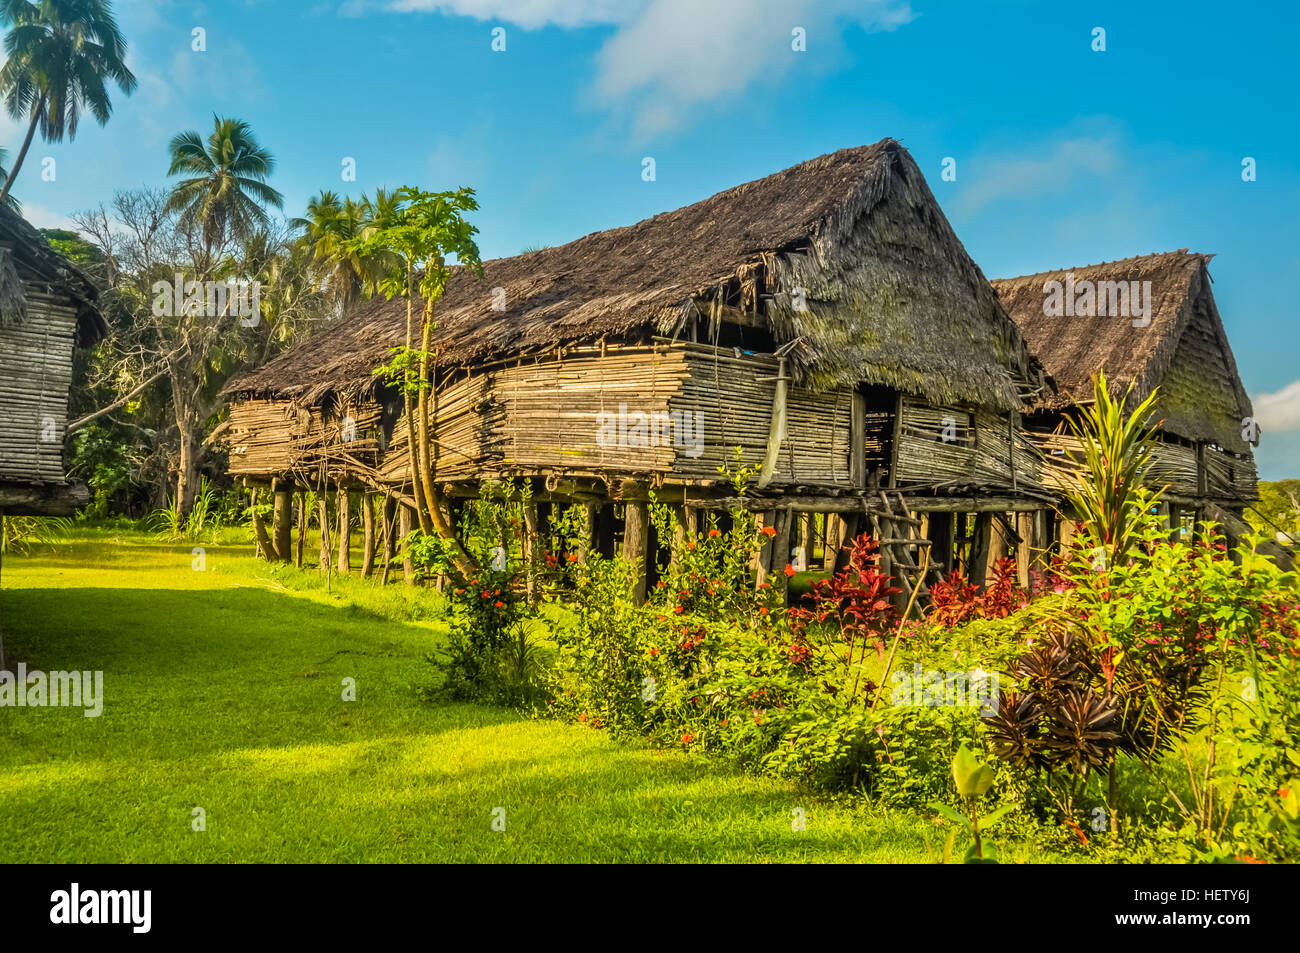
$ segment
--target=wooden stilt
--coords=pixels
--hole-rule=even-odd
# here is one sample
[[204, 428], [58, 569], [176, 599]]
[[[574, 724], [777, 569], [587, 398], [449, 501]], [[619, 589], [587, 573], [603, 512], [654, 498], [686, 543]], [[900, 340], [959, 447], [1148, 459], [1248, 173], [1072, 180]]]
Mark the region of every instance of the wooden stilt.
[[841, 516], [839, 520], [842, 534], [834, 558], [834, 570], [838, 572], [848, 568], [853, 542], [861, 532], [860, 515], [856, 513], [848, 513]]
[[350, 549], [351, 545], [350, 496], [346, 489], [340, 487], [337, 492], [338, 545], [337, 564], [337, 569], [340, 574], [349, 574], [351, 569]]
[[320, 569], [326, 572], [330, 571], [332, 551], [328, 510], [328, 488], [323, 485], [318, 492], [318, 521], [320, 529]]
[[586, 503], [582, 505], [583, 522], [578, 543], [577, 554], [578, 560], [585, 563], [592, 552], [597, 550], [596, 534], [599, 511], [599, 504]]
[[791, 541], [793, 518], [790, 508], [782, 508], [775, 511], [774, 528], [776, 532], [772, 539], [772, 550], [770, 556], [768, 582], [777, 589], [788, 599], [788, 588], [789, 578], [784, 570], [791, 561]]
[[646, 596], [646, 563], [649, 532], [647, 503], [642, 502], [627, 502], [624, 529], [623, 556], [633, 564], [634, 574], [632, 597], [637, 604], [645, 603]]
[[252, 520], [255, 533], [256, 549], [256, 555], [269, 561], [275, 558], [273, 545], [266, 532], [264, 519], [259, 510], [260, 500], [260, 491], [255, 488], [251, 490], [251, 502]]
[[363, 548], [361, 574], [364, 579], [372, 575], [375, 560], [377, 539], [375, 520], [375, 493], [366, 490], [361, 496], [363, 532]]
[[306, 498], [305, 491], [300, 491], [297, 495], [297, 531], [295, 564], [299, 568], [303, 567], [305, 540], [309, 521], [306, 506]]
[[[772, 571], [774, 558], [773, 536], [764, 532], [761, 538], [763, 541], [752, 562], [752, 567], [755, 573], [755, 585], [761, 587], [766, 583], [770, 583], [770, 575]], [[769, 510], [759, 514], [761, 518], [757, 525], [760, 531], [770, 528], [776, 529], [777, 510]]]
[[539, 518], [537, 504], [530, 503], [523, 506], [524, 527], [523, 536], [523, 554], [525, 569], [525, 581], [526, 595], [530, 604], [535, 604], [538, 597], [538, 573], [543, 547], [539, 531]]
[[834, 571], [843, 535], [843, 521], [839, 514], [829, 512], [825, 517], [825, 536], [823, 560], [823, 568], [828, 571]]
[[992, 514], [988, 512], [976, 513], [971, 544], [968, 575], [969, 580], [973, 585], [983, 586], [987, 578], [987, 567], [992, 541]]
[[[400, 504], [399, 515], [399, 539], [403, 539], [411, 532], [413, 512], [411, 508], [404, 504]], [[409, 549], [403, 544], [402, 558], [404, 579], [407, 585], [415, 585], [415, 575], [414, 566], [410, 556]]]
[[799, 518], [799, 553], [798, 568], [803, 571], [812, 569], [813, 548], [815, 532], [814, 513], [802, 513]]
[[291, 557], [292, 490], [278, 485], [274, 491], [273, 518], [273, 534], [272, 543], [275, 560], [288, 563]]

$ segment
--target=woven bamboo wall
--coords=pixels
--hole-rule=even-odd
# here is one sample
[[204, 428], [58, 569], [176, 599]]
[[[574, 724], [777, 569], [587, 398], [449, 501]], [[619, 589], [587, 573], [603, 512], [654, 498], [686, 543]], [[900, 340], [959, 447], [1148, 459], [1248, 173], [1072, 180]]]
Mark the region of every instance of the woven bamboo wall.
[[899, 437], [898, 484], [904, 486], [948, 483], [1011, 487], [1013, 483], [1018, 487], [1041, 489], [1043, 485], [1042, 465], [1029, 434], [1019, 426], [1013, 427], [1009, 419], [984, 409], [966, 409], [954, 407], [933, 407], [911, 399], [904, 399]]
[[0, 319], [0, 480], [32, 484], [65, 483], [62, 454], [72, 370], [72, 356], [76, 325], [76, 310], [67, 301], [44, 293], [29, 284], [26, 288], [27, 315], [21, 322]]

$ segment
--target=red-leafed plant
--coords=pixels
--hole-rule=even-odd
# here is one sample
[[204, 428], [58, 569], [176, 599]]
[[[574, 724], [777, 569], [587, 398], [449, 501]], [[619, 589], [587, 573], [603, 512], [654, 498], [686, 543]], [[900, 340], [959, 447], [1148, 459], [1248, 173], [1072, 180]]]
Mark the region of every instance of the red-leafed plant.
[[956, 570], [930, 588], [931, 606], [928, 618], [933, 622], [948, 626], [955, 626], [974, 619], [1003, 619], [1025, 606], [1037, 590], [1020, 587], [1016, 579], [1017, 571], [1015, 558], [1003, 557], [995, 564], [993, 577], [984, 589], [970, 583], [960, 570]]
[[886, 633], [898, 625], [898, 610], [890, 598], [902, 591], [892, 584], [892, 579], [879, 571], [878, 543], [868, 534], [861, 534], [852, 544], [847, 568], [835, 574], [828, 580], [817, 580], [805, 598], [811, 601], [812, 608], [792, 608], [788, 613], [795, 635], [806, 644], [815, 630], [834, 633], [827, 647], [843, 665], [848, 704], [852, 704], [859, 686], [858, 670], [868, 648], [874, 648], [883, 655]]

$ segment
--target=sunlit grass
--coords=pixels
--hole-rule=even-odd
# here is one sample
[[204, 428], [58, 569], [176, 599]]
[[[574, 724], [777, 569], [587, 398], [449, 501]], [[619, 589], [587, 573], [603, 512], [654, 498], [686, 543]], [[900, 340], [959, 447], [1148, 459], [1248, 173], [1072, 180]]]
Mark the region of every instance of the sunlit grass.
[[[8, 660], [42, 670], [103, 669], [104, 715], [86, 719], [80, 709], [0, 708], [0, 862], [599, 861], [923, 861], [929, 819], [823, 800], [790, 785], [723, 769], [685, 755], [616, 743], [601, 732], [481, 706], [421, 704], [416, 689], [438, 678], [425, 656], [444, 636], [437, 593], [333, 577], [255, 562], [245, 546], [206, 546], [204, 572], [194, 571], [192, 543], [167, 544], [132, 532], [94, 531], [56, 549], [4, 560], [0, 607]], [[807, 810], [807, 830], [792, 830], [792, 809]], [[195, 807], [206, 812], [206, 832], [191, 830]], [[355, 679], [357, 701], [342, 700], [345, 678]], [[493, 830], [494, 811], [506, 828]]]

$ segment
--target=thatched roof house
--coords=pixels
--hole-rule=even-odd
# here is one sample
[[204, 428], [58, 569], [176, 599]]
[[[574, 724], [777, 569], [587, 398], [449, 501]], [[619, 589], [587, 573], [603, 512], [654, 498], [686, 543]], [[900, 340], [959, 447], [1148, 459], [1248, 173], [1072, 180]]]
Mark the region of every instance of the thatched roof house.
[[[1027, 392], [1043, 386], [1041, 371], [978, 268], [957, 239], [910, 155], [892, 139], [836, 152], [627, 227], [592, 234], [564, 245], [485, 263], [483, 280], [458, 272], [438, 306], [437, 344], [442, 371], [553, 357], [569, 348], [693, 343], [768, 355], [788, 343], [788, 371], [795, 386], [821, 392], [863, 383], [892, 389], [934, 405], [965, 404], [1004, 413], [1020, 407]], [[405, 335], [405, 302], [374, 299], [341, 323], [225, 388], [232, 398], [288, 399], [305, 408], [334, 397], [366, 398], [381, 389], [373, 373]]]
[[[717, 469], [740, 462], [760, 469], [755, 508], [783, 506], [860, 514], [886, 489], [907, 492], [911, 506], [946, 510], [1044, 505], [1034, 456], [1019, 434], [1017, 412], [1052, 386], [985, 278], [954, 233], [913, 159], [900, 144], [889, 140], [828, 154], [669, 213], [553, 247], [485, 263], [483, 279], [456, 272], [437, 306], [434, 476], [455, 494], [493, 476], [537, 477], [554, 497], [643, 499], [652, 485], [659, 499], [719, 506], [732, 490]], [[395, 394], [372, 373], [405, 338], [405, 301], [367, 301], [355, 313], [264, 367], [229, 383], [231, 470], [252, 482], [302, 486], [341, 481], [397, 493], [410, 478], [405, 427]], [[615, 414], [649, 420], [650, 431], [622, 428], [614, 445], [602, 438], [602, 422]], [[693, 421], [693, 443], [656, 438], [682, 421]]]
[[1187, 502], [1208, 498], [1235, 505], [1255, 499], [1255, 469], [1248, 434], [1252, 410], [1212, 294], [1208, 263], [1213, 256], [1183, 250], [993, 281], [1000, 299], [1058, 385], [1058, 391], [1039, 402], [1040, 409], [1061, 413], [1077, 402], [1091, 401], [1093, 375], [1103, 369], [1117, 397], [1132, 383], [1138, 401], [1160, 387], [1156, 411], [1166, 440], [1155, 480], [1169, 482], [1172, 495]]
[[62, 454], [74, 347], [92, 345], [108, 331], [96, 304], [98, 291], [88, 277], [51, 248], [44, 238], [18, 214], [0, 205], [0, 510], [9, 513], [65, 513], [85, 502], [85, 488], [69, 486], [64, 474]]

